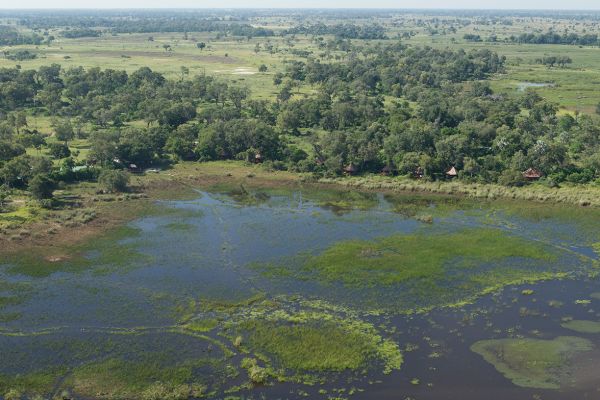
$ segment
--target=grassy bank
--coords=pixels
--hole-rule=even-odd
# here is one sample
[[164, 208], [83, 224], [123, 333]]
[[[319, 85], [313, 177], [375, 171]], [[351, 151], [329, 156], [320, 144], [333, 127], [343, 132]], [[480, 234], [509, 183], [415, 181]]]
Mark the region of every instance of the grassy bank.
[[365, 190], [384, 190], [404, 192], [424, 192], [463, 196], [472, 198], [493, 200], [498, 199], [509, 199], [547, 203], [561, 203], [580, 206], [600, 206], [600, 186], [592, 185], [567, 185], [557, 188], [551, 188], [540, 183], [521, 187], [508, 187], [492, 184], [465, 183], [458, 181], [440, 181], [434, 182], [418, 181], [405, 178], [394, 178], [370, 175], [368, 176], [336, 178], [323, 178], [318, 181], [322, 183], [333, 184]]

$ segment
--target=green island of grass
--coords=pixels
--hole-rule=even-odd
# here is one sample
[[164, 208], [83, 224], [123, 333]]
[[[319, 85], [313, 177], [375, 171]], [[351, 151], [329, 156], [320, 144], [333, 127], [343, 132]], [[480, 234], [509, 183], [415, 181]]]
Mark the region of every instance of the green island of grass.
[[279, 380], [288, 380], [304, 382], [316, 382], [322, 380], [323, 374], [345, 371], [353, 371], [361, 373], [375, 367], [382, 370], [384, 374], [400, 369], [403, 362], [402, 354], [397, 343], [382, 336], [374, 325], [360, 319], [349, 310], [333, 306], [323, 302], [314, 303], [304, 302], [301, 309], [296, 309], [289, 304], [274, 308], [273, 303], [267, 301], [262, 303], [254, 304], [250, 309], [246, 308], [227, 322], [226, 327], [234, 346], [239, 348], [242, 352], [253, 355], [265, 363], [268, 373]]
[[562, 327], [576, 332], [583, 333], [600, 333], [600, 322], [587, 320], [572, 320], [561, 324]]
[[[331, 286], [341, 284], [350, 289], [399, 288], [392, 301], [395, 312], [412, 312], [429, 309], [438, 306], [457, 306], [470, 302], [481, 295], [495, 291], [509, 285], [529, 283], [565, 277], [569, 272], [551, 264], [558, 259], [558, 251], [542, 243], [513, 236], [501, 229], [483, 228], [471, 228], [449, 233], [420, 232], [404, 235], [396, 235], [370, 240], [354, 240], [337, 242], [319, 254], [302, 254], [296, 257], [272, 263], [249, 265], [271, 279], [291, 279], [308, 280]], [[377, 299], [379, 305], [385, 308], [384, 304]]]
[[490, 229], [469, 229], [449, 234], [432, 234], [396, 235], [371, 241], [352, 240], [335, 244], [319, 255], [310, 258], [303, 267], [304, 271], [317, 274], [319, 278], [329, 282], [341, 281], [348, 285], [370, 286], [375, 285], [390, 285], [416, 279], [435, 279], [444, 277], [445, 264], [459, 259], [462, 269], [474, 269], [478, 264], [512, 257], [551, 261], [555, 257], [545, 246], [509, 235], [500, 230]]
[[183, 363], [177, 366], [162, 366], [156, 362], [143, 363], [126, 361], [118, 359], [109, 359], [105, 361], [90, 364], [77, 368], [67, 380], [65, 385], [72, 388], [73, 392], [83, 396], [101, 399], [180, 399], [192, 397], [198, 398], [206, 394], [207, 386], [199, 382], [195, 382], [193, 373], [195, 369], [209, 366], [215, 361], [209, 359]]
[[567, 380], [574, 367], [571, 362], [576, 354], [591, 350], [594, 346], [589, 340], [577, 337], [563, 336], [552, 340], [530, 339], [507, 339], [485, 340], [477, 342], [471, 346], [471, 350], [480, 355], [517, 386], [544, 389], [558, 389], [568, 384]]

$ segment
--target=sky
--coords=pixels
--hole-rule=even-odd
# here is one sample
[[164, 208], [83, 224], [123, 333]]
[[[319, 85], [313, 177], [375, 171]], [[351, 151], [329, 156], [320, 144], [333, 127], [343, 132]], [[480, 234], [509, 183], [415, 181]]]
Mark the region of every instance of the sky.
[[16, 1], [6, 0], [0, 0], [0, 9], [17, 8], [155, 8], [426, 8], [479, 9], [541, 9], [600, 10], [600, 0], [594, 0], [443, 0], [20, 0]]

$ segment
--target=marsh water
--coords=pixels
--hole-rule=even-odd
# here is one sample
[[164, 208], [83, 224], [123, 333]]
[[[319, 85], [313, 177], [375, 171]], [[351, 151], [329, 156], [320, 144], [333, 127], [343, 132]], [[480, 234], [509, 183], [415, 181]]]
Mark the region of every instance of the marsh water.
[[[121, 229], [84, 246], [67, 249], [48, 249], [44, 255], [23, 255], [3, 262], [0, 277], [0, 375], [2, 388], [19, 387], [24, 396], [36, 392], [48, 397], [66, 388], [79, 398], [120, 398], [89, 378], [97, 372], [114, 387], [140, 390], [157, 380], [195, 381], [205, 386], [203, 397], [216, 398], [295, 398], [418, 399], [600, 399], [600, 333], [574, 331], [563, 326], [570, 320], [600, 321], [600, 282], [595, 276], [598, 260], [594, 247], [600, 240], [599, 212], [583, 208], [475, 201], [443, 196], [404, 195], [307, 188], [269, 190], [241, 188], [199, 190], [193, 200], [160, 202], [160, 211], [140, 218]], [[456, 260], [443, 260], [445, 275], [420, 285], [408, 280], [379, 283], [368, 275], [343, 273], [341, 280], [332, 279], [334, 272], [303, 268], [306, 262], [340, 243], [373, 243], [384, 237], [414, 237], [424, 254], [437, 251], [436, 240], [466, 231], [475, 236], [479, 230], [519, 241], [523, 255], [495, 257], [468, 253], [469, 265]], [[396, 344], [403, 357], [402, 366], [385, 371], [374, 357], [367, 357], [359, 368], [323, 366], [314, 371], [300, 371], [278, 347], [262, 345], [252, 338], [254, 328], [237, 328], [253, 319], [272, 321], [280, 308], [290, 315], [305, 310], [321, 317], [333, 314], [336, 321], [344, 319], [367, 324], [377, 336]], [[587, 352], [560, 360], [565, 367], [552, 388], [523, 385], [470, 349], [478, 341], [496, 339], [552, 339], [562, 336], [582, 337], [593, 345]], [[253, 357], [277, 371], [261, 384], [249, 385], [247, 371], [240, 366], [243, 357]], [[110, 374], [111, 365], [121, 368], [127, 362], [137, 381], [123, 383]], [[483, 276], [509, 270], [515, 278], [490, 286]], [[194, 364], [183, 378], [168, 371]], [[191, 321], [210, 321], [201, 329], [187, 329]], [[531, 247], [552, 257], [525, 256]], [[513, 366], [517, 373], [536, 375], [523, 365]], [[302, 339], [294, 338], [287, 346], [303, 346]], [[281, 323], [295, 326], [293, 318]], [[379, 249], [372, 257], [385, 257]], [[475, 280], [468, 274], [484, 273]], [[238, 334], [243, 344], [235, 343]]]

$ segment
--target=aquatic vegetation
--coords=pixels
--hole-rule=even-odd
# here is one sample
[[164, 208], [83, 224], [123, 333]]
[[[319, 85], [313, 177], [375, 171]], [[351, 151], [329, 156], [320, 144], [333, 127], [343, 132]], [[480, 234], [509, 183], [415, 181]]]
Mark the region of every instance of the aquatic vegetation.
[[0, 296], [0, 310], [3, 308], [8, 306], [20, 304], [23, 300], [21, 297], [15, 296]]
[[484, 340], [477, 342], [471, 346], [471, 350], [480, 355], [506, 377], [516, 385], [524, 387], [554, 389], [568, 385], [569, 376], [573, 371], [572, 361], [575, 355], [593, 349], [593, 344], [589, 340], [577, 337], [563, 336], [551, 340], [533, 339], [502, 339]]
[[373, 285], [389, 285], [414, 280], [427, 280], [444, 279], [445, 265], [453, 261], [459, 261], [460, 268], [467, 271], [475, 268], [481, 263], [513, 257], [550, 261], [555, 259], [555, 255], [542, 245], [528, 242], [516, 237], [510, 236], [499, 230], [487, 229], [472, 229], [448, 234], [436, 234], [430, 235], [419, 233], [412, 235], [396, 235], [373, 241], [349, 241], [337, 243], [319, 255], [309, 258], [303, 267], [303, 271], [317, 274], [318, 278], [330, 282], [341, 281], [348, 285], [368, 286]]
[[[351, 387], [380, 383], [384, 375], [403, 368], [403, 352], [416, 351], [413, 357], [433, 363], [450, 361], [453, 347], [428, 330], [443, 332], [446, 323], [436, 317], [436, 307], [462, 307], [485, 293], [497, 293], [491, 300], [498, 309], [512, 308], [512, 318], [518, 318], [520, 295], [535, 295], [540, 309], [521, 308], [521, 315], [538, 315], [551, 298], [535, 281], [586, 275], [591, 261], [578, 258], [560, 243], [523, 238], [511, 223], [501, 224], [502, 213], [452, 196], [401, 196], [395, 199], [377, 194], [312, 193], [297, 189], [251, 189], [244, 186], [246, 194], [205, 196], [200, 200], [155, 205], [142, 219], [84, 244], [56, 246], [50, 254], [35, 250], [2, 267], [6, 280], [30, 282], [20, 296], [20, 289], [0, 279], [0, 322], [23, 318], [23, 332], [19, 320], [0, 330], [0, 340], [20, 340], [37, 350], [42, 342], [53, 340], [43, 349], [60, 352], [60, 360], [45, 359], [47, 368], [63, 364], [69, 369], [49, 375], [32, 393], [48, 397], [64, 389], [82, 398], [149, 400], [156, 399], [250, 397], [275, 390], [278, 382], [288, 382], [292, 396], [309, 397], [322, 390], [322, 395], [348, 397], [364, 389]], [[544, 336], [532, 327], [519, 327], [519, 322], [500, 323], [487, 308], [456, 310], [465, 325], [517, 337], [524, 334]], [[0, 393], [22, 393], [28, 386], [35, 388], [34, 369], [12, 354], [17, 370], [7, 366], [2, 372]], [[58, 305], [64, 288], [78, 310], [55, 311], [46, 321], [58, 331], [34, 330], [39, 311]], [[422, 390], [429, 386], [429, 377], [412, 371], [401, 379], [406, 386], [414, 376]], [[103, 328], [90, 326], [96, 322], [80, 314], [80, 309], [101, 315]], [[447, 330], [449, 341], [471, 337], [461, 328]], [[274, 227], [269, 216], [298, 228], [286, 235], [287, 225]], [[565, 312], [572, 312], [574, 298], [555, 296], [565, 303]], [[154, 254], [167, 250], [155, 259], [143, 254], [144, 249]], [[51, 298], [50, 307], [39, 306], [42, 298]], [[435, 225], [424, 225], [413, 220], [429, 221], [435, 217]], [[426, 316], [397, 314], [433, 311]], [[411, 344], [418, 337], [424, 337], [427, 343]], [[171, 257], [177, 250], [190, 257]], [[503, 292], [498, 290], [513, 284], [518, 286]], [[32, 385], [14, 379], [31, 379]], [[368, 240], [343, 240], [356, 237]]]
[[214, 319], [194, 319], [182, 326], [186, 329], [196, 332], [208, 332], [214, 329], [219, 324], [218, 320]]
[[551, 300], [547, 302], [549, 306], [554, 308], [558, 308], [562, 307], [564, 303], [558, 300]]
[[393, 213], [394, 212], [410, 218], [415, 218], [418, 220], [436, 217], [445, 217], [458, 210], [470, 210], [482, 207], [482, 202], [458, 196], [436, 195], [438, 194], [430, 195], [423, 193], [389, 193], [384, 195], [384, 199], [391, 205]]
[[313, 190], [307, 188], [301, 192], [303, 197], [315, 203], [324, 209], [330, 210], [337, 214], [343, 214], [353, 209], [364, 210], [371, 209], [379, 205], [379, 201], [375, 193], [363, 192], [348, 190], [336, 190], [331, 188], [325, 189], [321, 188]]
[[58, 381], [58, 377], [62, 376], [66, 373], [66, 368], [60, 369], [49, 369], [31, 372], [26, 374], [12, 375], [6, 375], [0, 374], [0, 395], [7, 393], [11, 391], [18, 393], [25, 394], [31, 397], [38, 395], [42, 395], [51, 392]]
[[195, 228], [194, 225], [186, 223], [180, 222], [173, 222], [168, 224], [164, 225], [164, 228], [169, 229], [167, 230], [175, 232], [179, 231], [186, 232], [192, 231]]
[[247, 370], [248, 376], [250, 380], [253, 384], [264, 384], [267, 380], [269, 376], [269, 370], [258, 365], [258, 361], [253, 358], [244, 358], [241, 363], [241, 367]]
[[102, 399], [171, 399], [176, 400], [202, 396], [206, 391], [206, 386], [201, 382], [194, 382], [194, 369], [214, 365], [215, 361], [210, 359], [202, 360], [187, 361], [174, 366], [164, 366], [157, 362], [152, 360], [144, 362], [136, 361], [126, 361], [118, 359], [109, 359], [105, 361], [85, 365], [75, 369], [65, 382], [65, 386], [72, 388], [74, 392], [80, 395]]
[[50, 250], [46, 247], [16, 253], [6, 256], [3, 264], [8, 265], [7, 271], [12, 274], [18, 274], [38, 278], [47, 277], [57, 272], [68, 272], [75, 273], [91, 269], [97, 272], [104, 272], [107, 267], [130, 267], [136, 262], [148, 260], [148, 256], [142, 254], [137, 251], [138, 244], [134, 241], [124, 241], [128, 239], [139, 237], [140, 231], [132, 226], [124, 226], [107, 232], [91, 242]]
[[275, 303], [266, 302], [252, 305], [249, 309], [241, 310], [227, 322], [225, 330], [235, 346], [245, 353], [252, 354], [265, 363], [266, 372], [275, 375], [281, 380], [312, 381], [319, 378], [314, 374], [348, 371], [364, 371], [378, 364], [386, 374], [401, 367], [403, 359], [398, 344], [383, 337], [373, 325], [359, 319], [353, 315], [307, 307], [297, 308], [297, 302], [287, 303], [285, 298], [278, 298]]
[[315, 371], [339, 371], [347, 369], [355, 370], [363, 365], [373, 349], [363, 342], [363, 337], [360, 333], [352, 332], [347, 332], [336, 324], [328, 322], [316, 323], [309, 323], [292, 326], [279, 325], [273, 322], [255, 321], [250, 321], [240, 326], [241, 330], [248, 332], [248, 346], [262, 352], [273, 355], [278, 364], [294, 370]]
[[600, 333], [600, 322], [587, 320], [571, 320], [561, 324], [562, 327], [581, 333]]
[[[187, 332], [175, 326], [157, 329], [142, 327], [122, 329], [99, 328], [86, 330], [93, 339], [76, 339], [65, 341], [63, 334], [70, 330], [58, 328], [35, 332], [13, 332], [12, 336], [37, 348], [51, 349], [58, 358], [41, 359], [31, 352], [25, 358], [37, 360], [39, 371], [19, 368], [15, 372], [0, 374], [0, 394], [9, 390], [19, 390], [31, 395], [38, 394], [48, 397], [58, 389], [72, 391], [76, 398], [117, 399], [186, 399], [190, 397], [200, 397], [210, 391], [221, 390], [238, 374], [238, 370], [228, 364], [227, 359], [232, 355], [224, 351], [222, 343], [212, 338]], [[24, 356], [9, 352], [5, 355], [4, 369], [10, 371], [15, 358], [19, 360]]]
[[504, 230], [487, 228], [472, 228], [446, 233], [434, 233], [424, 229], [414, 234], [394, 235], [373, 240], [354, 240], [337, 242], [319, 254], [302, 254], [271, 263], [252, 263], [250, 267], [261, 272], [266, 277], [283, 280], [290, 279], [308, 280], [323, 285], [335, 286], [340, 284], [353, 289], [364, 289], [388, 287], [397, 289], [391, 304], [386, 306], [380, 300], [382, 296], [373, 293], [381, 307], [403, 312], [423, 311], [435, 306], [460, 306], [483, 294], [489, 293], [511, 284], [522, 284], [563, 277], [575, 271], [571, 268], [556, 267], [551, 263], [559, 258], [559, 252], [550, 246], [511, 235]]

